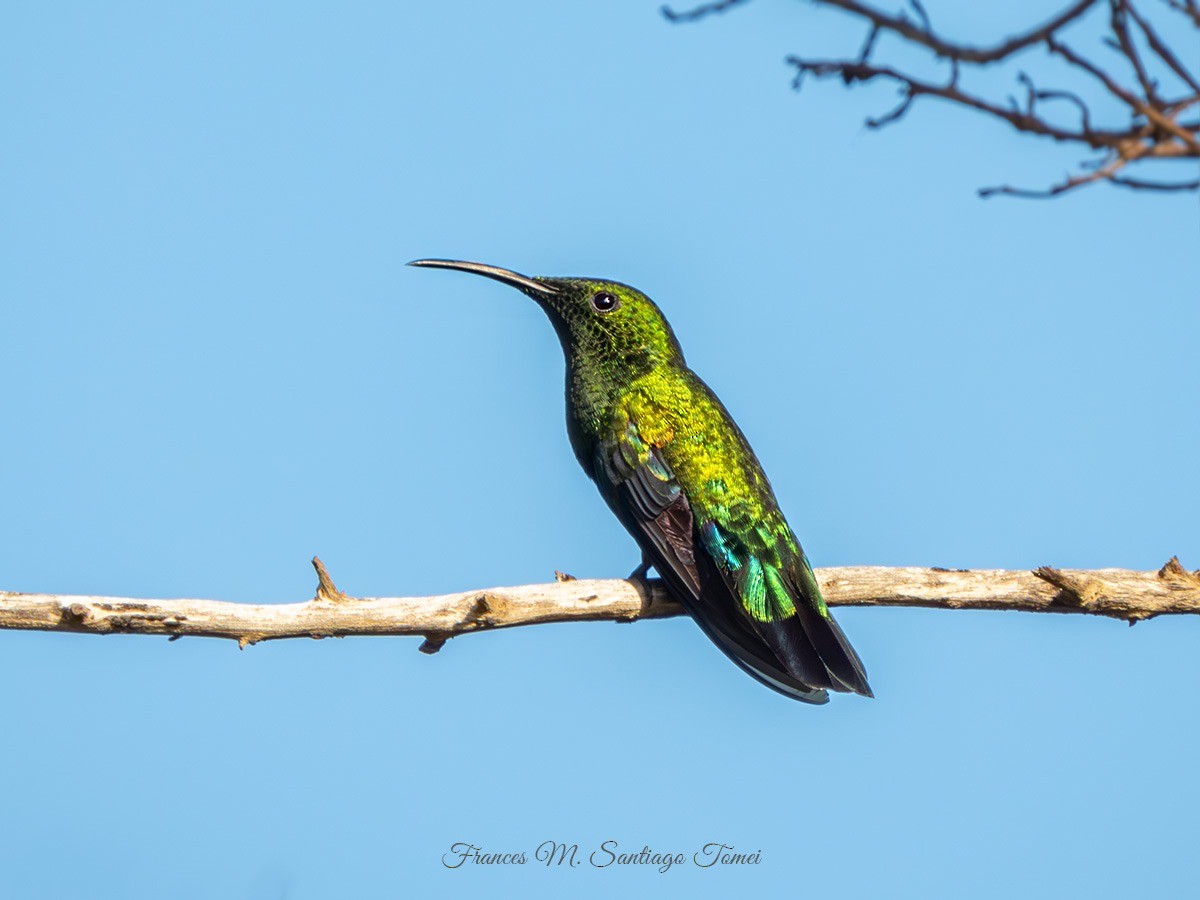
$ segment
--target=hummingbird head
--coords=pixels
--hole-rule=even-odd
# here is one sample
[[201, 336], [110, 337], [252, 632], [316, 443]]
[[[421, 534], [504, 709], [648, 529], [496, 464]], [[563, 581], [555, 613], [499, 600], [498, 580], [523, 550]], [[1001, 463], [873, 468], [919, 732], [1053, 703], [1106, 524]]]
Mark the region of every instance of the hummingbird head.
[[548, 315], [571, 362], [592, 359], [621, 362], [638, 367], [667, 362], [682, 362], [682, 352], [669, 324], [655, 303], [638, 290], [619, 282], [586, 278], [528, 277], [512, 271], [480, 263], [437, 259], [423, 259], [408, 263], [414, 266], [454, 269], [484, 276], [515, 287], [537, 302]]

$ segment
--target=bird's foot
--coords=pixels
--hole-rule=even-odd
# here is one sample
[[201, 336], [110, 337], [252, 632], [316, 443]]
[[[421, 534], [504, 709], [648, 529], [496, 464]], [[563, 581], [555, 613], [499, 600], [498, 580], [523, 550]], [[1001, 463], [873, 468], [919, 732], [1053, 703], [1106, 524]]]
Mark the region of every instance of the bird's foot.
[[643, 557], [642, 562], [629, 575], [627, 580], [640, 582], [645, 586], [649, 570], [653, 564], [651, 560]]

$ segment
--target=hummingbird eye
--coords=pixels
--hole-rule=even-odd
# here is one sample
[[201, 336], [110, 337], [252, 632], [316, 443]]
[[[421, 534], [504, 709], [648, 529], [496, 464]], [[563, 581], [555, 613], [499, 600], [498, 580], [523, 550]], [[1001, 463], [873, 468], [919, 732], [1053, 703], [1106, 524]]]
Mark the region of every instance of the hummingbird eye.
[[617, 308], [619, 304], [618, 298], [613, 294], [609, 292], [601, 291], [592, 296], [591, 300], [591, 304], [595, 310], [602, 313], [609, 312]]

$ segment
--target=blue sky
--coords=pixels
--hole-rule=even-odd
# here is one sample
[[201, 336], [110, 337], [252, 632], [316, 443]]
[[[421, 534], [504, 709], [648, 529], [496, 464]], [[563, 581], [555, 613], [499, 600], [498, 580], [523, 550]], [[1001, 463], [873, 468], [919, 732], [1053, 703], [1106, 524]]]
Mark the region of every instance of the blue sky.
[[[0, 587], [10, 590], [285, 602], [312, 596], [314, 552], [351, 594], [415, 594], [629, 572], [637, 553], [576, 465], [564, 437], [561, 351], [541, 313], [519, 294], [477, 278], [403, 268], [421, 255], [479, 259], [531, 273], [609, 276], [642, 287], [666, 309], [693, 365], [721, 395], [751, 439], [815, 564], [1158, 568], [1171, 554], [1200, 567], [1196, 200], [1094, 189], [1047, 203], [976, 199], [982, 184], [1045, 185], [1079, 160], [1071, 149], [1033, 143], [983, 119], [927, 103], [883, 134], [861, 126], [893, 101], [890, 90], [815, 85], [793, 94], [783, 56], [856, 50], [862, 30], [806, 4], [763, 2], [695, 26], [667, 26], [649, 1], [575, 3], [34, 5], [8, 11], [0, 55], [3, 330]], [[727, 896], [735, 891], [843, 898], [1180, 895], [1194, 885], [1200, 622], [1177, 618], [1137, 626], [1071, 617], [870, 609], [838, 615], [867, 664], [878, 700], [839, 697], [821, 710], [786, 702], [735, 671], [688, 621], [548, 626], [456, 640], [430, 659], [410, 639], [281, 642], [239, 651], [229, 642], [2, 633], [0, 894], [23, 898], [521, 896]], [[762, 853], [761, 865], [727, 871], [441, 867], [452, 842], [527, 853], [545, 839], [689, 853], [711, 840]], [[1027, 0], [981, 15], [929, 4], [937, 22], [972, 39], [1018, 30], [1045, 7]]]

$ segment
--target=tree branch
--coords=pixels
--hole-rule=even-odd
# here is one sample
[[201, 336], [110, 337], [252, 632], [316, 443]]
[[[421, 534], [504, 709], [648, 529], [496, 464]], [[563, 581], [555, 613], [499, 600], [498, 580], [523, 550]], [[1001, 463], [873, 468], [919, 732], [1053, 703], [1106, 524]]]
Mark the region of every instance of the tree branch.
[[[985, 47], [955, 42], [937, 34], [922, 0], [906, 0], [911, 10], [888, 13], [860, 0], [812, 0], [814, 5], [835, 8], [862, 21], [869, 30], [858, 56], [814, 59], [792, 55], [787, 61], [798, 71], [792, 85], [798, 89], [808, 74], [818, 78], [836, 77], [848, 86], [878, 79], [896, 83], [901, 100], [889, 113], [865, 120], [871, 129], [902, 120], [920, 97], [934, 97], [1008, 123], [1018, 131], [1085, 147], [1099, 155], [1080, 164], [1080, 172], [1047, 189], [1031, 190], [1006, 186], [979, 190], [981, 197], [1003, 194], [1030, 197], [1052, 197], [1091, 183], [1106, 182], [1135, 190], [1162, 191], [1195, 190], [1191, 178], [1164, 183], [1125, 175], [1125, 168], [1164, 159], [1200, 160], [1200, 140], [1191, 124], [1180, 121], [1184, 111], [1200, 102], [1200, 82], [1137, 5], [1142, 0], [1078, 0], [1044, 23]], [[1010, 97], [1009, 107], [960, 86], [962, 69], [1006, 62], [1020, 52], [1040, 45], [1065, 68], [1082, 71], [1097, 82], [1097, 89], [1117, 99], [1127, 109], [1127, 119], [1105, 128], [1094, 128], [1087, 98], [1061, 89], [1037, 90], [1025, 72], [1017, 73], [1017, 80], [1027, 89], [1024, 107]], [[1134, 84], [1124, 84], [1087, 56], [1064, 43], [1060, 36], [1102, 2], [1109, 7], [1107, 45], [1127, 62]], [[888, 35], [949, 62], [950, 74], [945, 84], [917, 78], [903, 68], [871, 62], [881, 35]], [[664, 6], [663, 13], [671, 22], [694, 21], [742, 4], [746, 0], [716, 0], [679, 13]], [[1038, 101], [1067, 100], [1080, 111], [1079, 128], [1064, 127], [1042, 114]], [[1195, 0], [1166, 0], [1168, 5], [1200, 27], [1200, 7]], [[1158, 76], [1176, 79], [1189, 92], [1173, 100], [1165, 97]], [[1172, 33], [1176, 42], [1187, 39]]]
[[[1050, 20], [1019, 35], [1010, 37], [991, 47], [983, 48], [957, 44], [944, 39], [934, 33], [924, 7], [918, 2], [913, 3], [914, 9], [921, 21], [916, 24], [903, 14], [890, 15], [858, 0], [814, 0], [816, 4], [836, 7], [870, 22], [875, 30], [893, 33], [904, 39], [927, 48], [940, 57], [976, 64], [986, 64], [1002, 60], [1029, 46], [1044, 40], [1047, 36], [1079, 18], [1101, 0], [1080, 0]], [[715, 13], [721, 13], [747, 0], [716, 0], [681, 12], [666, 6], [661, 7], [662, 14], [670, 21], [695, 21]]]
[[[156, 600], [0, 592], [0, 629], [30, 630], [101, 634], [134, 634], [226, 638], [244, 647], [273, 638], [423, 635], [422, 652], [435, 653], [450, 637], [489, 629], [568, 621], [631, 621], [682, 615], [683, 609], [668, 597], [660, 581], [578, 580], [562, 575], [557, 583], [477, 590], [430, 597], [392, 598], [355, 598], [338, 591], [318, 558], [313, 560], [319, 582], [313, 599], [292, 604], [246, 604], [194, 599]], [[1159, 572], [1143, 572], [1119, 569], [1065, 570], [1043, 567], [1032, 572], [927, 568], [843, 567], [816, 571], [830, 606], [885, 606], [1094, 614], [1134, 622], [1166, 614], [1200, 614], [1200, 571], [1188, 572], [1173, 557]]]

